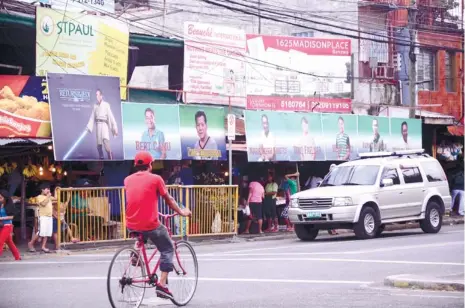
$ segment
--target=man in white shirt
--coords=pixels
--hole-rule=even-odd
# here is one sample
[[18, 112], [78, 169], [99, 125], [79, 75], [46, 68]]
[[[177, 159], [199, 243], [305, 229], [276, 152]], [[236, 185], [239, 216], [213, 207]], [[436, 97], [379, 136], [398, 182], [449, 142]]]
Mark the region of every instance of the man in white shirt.
[[269, 122], [268, 118], [266, 114], [263, 114], [261, 118], [263, 131], [262, 131], [260, 139], [261, 140], [260, 147], [260, 156], [259, 161], [275, 161], [276, 159], [275, 148], [276, 142], [274, 134], [272, 134], [269, 130]]
[[316, 146], [314, 138], [310, 136], [309, 131], [309, 123], [306, 117], [304, 116], [301, 120], [302, 131], [302, 135], [300, 138], [300, 157], [301, 161], [310, 161], [315, 160], [316, 154]]

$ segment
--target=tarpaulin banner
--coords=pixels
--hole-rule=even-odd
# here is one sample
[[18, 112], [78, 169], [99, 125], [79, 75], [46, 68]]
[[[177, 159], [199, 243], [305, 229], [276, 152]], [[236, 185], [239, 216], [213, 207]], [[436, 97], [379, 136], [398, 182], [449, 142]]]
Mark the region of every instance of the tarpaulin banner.
[[0, 75], [0, 137], [6, 137], [10, 138], [23, 137], [50, 138], [51, 134], [50, 113], [48, 101], [48, 97], [47, 84], [45, 78], [32, 76]]
[[47, 72], [56, 73], [65, 73], [90, 75], [113, 76], [119, 77], [121, 85], [121, 98], [126, 99], [126, 93], [128, 61], [129, 29], [127, 24], [115, 18], [91, 15], [74, 12], [64, 12], [37, 6], [36, 27], [36, 75], [45, 76]]
[[421, 119], [409, 119], [324, 113], [305, 113], [262, 111], [256, 111], [246, 110], [245, 115], [245, 127], [249, 162], [274, 161], [350, 160], [356, 158], [360, 153], [417, 149], [422, 149]]
[[124, 155], [126, 160], [132, 160], [138, 151], [147, 151], [151, 153], [153, 158], [157, 160], [181, 160], [181, 147], [179, 115], [179, 109], [178, 105], [139, 103], [125, 103], [122, 104], [124, 135]]
[[119, 81], [118, 77], [93, 76], [81, 75], [48, 73], [47, 80], [49, 92], [55, 160], [60, 161], [83, 161], [106, 160], [124, 160], [123, 141], [123, 135]]
[[181, 105], [179, 107], [182, 156], [183, 159], [208, 160], [226, 160], [225, 125], [225, 111], [223, 107], [213, 107], [190, 105]]

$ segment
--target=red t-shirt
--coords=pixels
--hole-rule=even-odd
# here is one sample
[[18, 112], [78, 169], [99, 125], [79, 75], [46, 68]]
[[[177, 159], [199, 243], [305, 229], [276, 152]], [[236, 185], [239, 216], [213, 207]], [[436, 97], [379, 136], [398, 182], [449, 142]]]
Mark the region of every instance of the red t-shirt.
[[133, 174], [125, 178], [124, 183], [126, 194], [126, 218], [127, 228], [136, 231], [148, 231], [156, 229], [160, 226], [158, 210], [158, 200], [159, 196], [164, 196], [168, 193], [163, 179], [159, 176], [149, 172], [142, 171]]

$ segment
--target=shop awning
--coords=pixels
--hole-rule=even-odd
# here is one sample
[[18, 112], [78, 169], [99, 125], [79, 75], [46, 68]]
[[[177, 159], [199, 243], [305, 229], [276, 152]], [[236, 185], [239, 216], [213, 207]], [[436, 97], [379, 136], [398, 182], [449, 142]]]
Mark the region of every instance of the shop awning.
[[[417, 118], [422, 118], [425, 124], [444, 125], [450, 125], [454, 124], [456, 120], [453, 116], [430, 111], [420, 110], [416, 110], [415, 114]], [[378, 114], [381, 116], [401, 118], [409, 118], [409, 108], [405, 107], [388, 107], [384, 109]]]
[[449, 133], [454, 136], [464, 136], [464, 126], [448, 126], [447, 128]]
[[17, 146], [26, 145], [31, 145], [29, 144], [36, 145], [40, 145], [47, 144], [52, 142], [52, 138], [0, 138], [0, 146], [11, 145], [19, 145]]

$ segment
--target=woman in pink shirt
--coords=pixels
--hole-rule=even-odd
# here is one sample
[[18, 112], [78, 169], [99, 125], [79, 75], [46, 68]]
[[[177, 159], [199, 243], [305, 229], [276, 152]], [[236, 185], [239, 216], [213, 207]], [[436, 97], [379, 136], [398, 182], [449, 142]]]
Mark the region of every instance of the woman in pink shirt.
[[[263, 219], [262, 206], [265, 191], [263, 186], [255, 179], [252, 179], [249, 185], [248, 204], [253, 218], [258, 220], [258, 226], [260, 235], [263, 233], [262, 228]], [[243, 234], [248, 234], [250, 226], [251, 226], [252, 220], [248, 220], [246, 229]]]

